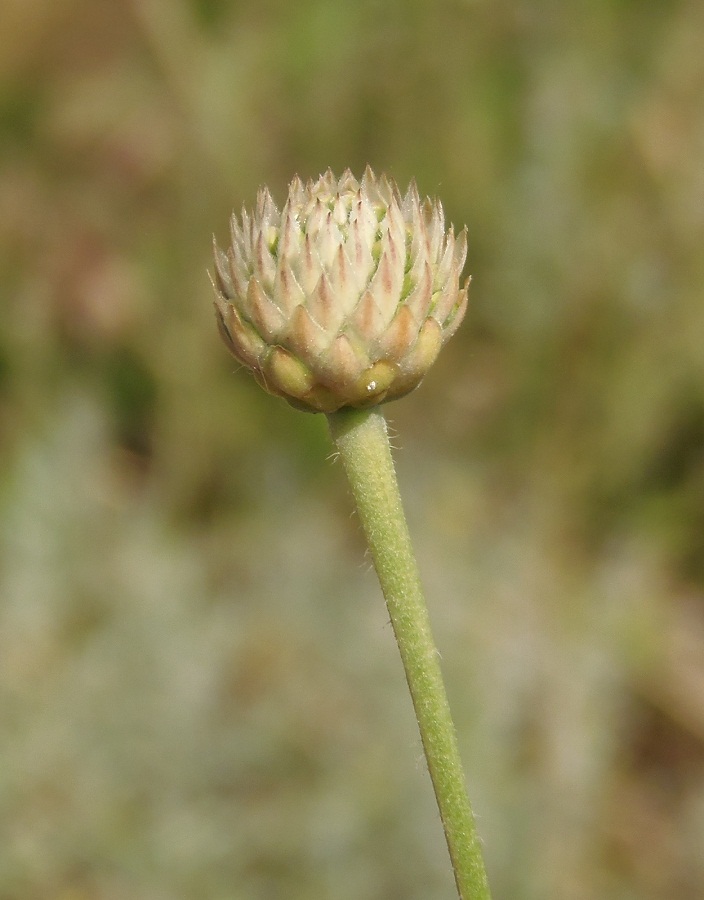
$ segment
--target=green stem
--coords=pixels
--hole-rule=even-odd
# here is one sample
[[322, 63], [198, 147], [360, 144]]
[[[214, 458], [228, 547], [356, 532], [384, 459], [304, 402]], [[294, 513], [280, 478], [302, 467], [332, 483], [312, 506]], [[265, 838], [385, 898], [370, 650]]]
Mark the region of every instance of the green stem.
[[456, 737], [417, 567], [403, 510], [389, 445], [385, 419], [378, 409], [365, 410], [344, 410], [328, 416], [330, 430], [352, 488], [359, 516], [370, 548], [402, 659], [453, 867], [459, 897], [463, 900], [487, 900], [490, 896], [480, 845], [466, 789]]

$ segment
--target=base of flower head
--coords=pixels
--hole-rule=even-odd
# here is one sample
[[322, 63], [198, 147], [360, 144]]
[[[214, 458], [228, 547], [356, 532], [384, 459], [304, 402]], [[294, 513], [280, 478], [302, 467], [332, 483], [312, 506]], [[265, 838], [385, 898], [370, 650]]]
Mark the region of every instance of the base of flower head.
[[397, 399], [413, 391], [420, 383], [425, 372], [404, 378], [397, 365], [382, 360], [372, 365], [353, 382], [343, 383], [331, 376], [324, 382], [319, 380], [297, 359], [282, 347], [274, 347], [266, 357], [262, 367], [252, 370], [256, 381], [270, 394], [283, 398], [296, 409], [311, 412], [332, 413], [344, 408], [367, 408]]

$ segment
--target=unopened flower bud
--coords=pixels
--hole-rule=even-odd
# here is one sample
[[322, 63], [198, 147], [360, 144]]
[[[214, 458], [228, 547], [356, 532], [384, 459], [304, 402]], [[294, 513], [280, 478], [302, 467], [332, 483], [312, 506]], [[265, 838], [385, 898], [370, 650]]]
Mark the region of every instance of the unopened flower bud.
[[255, 211], [231, 217], [231, 243], [225, 253], [215, 244], [215, 307], [221, 332], [229, 349], [267, 391], [306, 411], [330, 413], [344, 407], [368, 407], [406, 395], [419, 384], [443, 345], [458, 328], [465, 312], [469, 279], [460, 289], [460, 278], [466, 255], [466, 234], [446, 230], [440, 201], [421, 200], [413, 183], [403, 198], [394, 182], [367, 169], [359, 183], [348, 169], [338, 181], [329, 169], [317, 182], [304, 184], [296, 177], [290, 185], [287, 200], [281, 213], [266, 188], [259, 192]]

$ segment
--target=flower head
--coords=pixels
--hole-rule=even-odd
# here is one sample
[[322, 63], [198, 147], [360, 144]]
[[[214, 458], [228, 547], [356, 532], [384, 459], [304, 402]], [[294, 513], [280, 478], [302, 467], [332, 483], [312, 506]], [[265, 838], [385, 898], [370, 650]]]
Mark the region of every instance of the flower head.
[[469, 279], [460, 289], [460, 278], [466, 255], [466, 233], [446, 230], [440, 201], [421, 200], [413, 183], [403, 198], [394, 182], [385, 177], [377, 178], [368, 166], [359, 183], [348, 170], [337, 180], [330, 169], [315, 182], [293, 179], [284, 208], [280, 212], [266, 188], [259, 191], [255, 212], [231, 217], [231, 244], [225, 253], [215, 244], [215, 307], [222, 336], [233, 355], [252, 372], [261, 386], [304, 410], [330, 413], [344, 407], [368, 407], [403, 396], [419, 384], [443, 345], [458, 328], [465, 312]]

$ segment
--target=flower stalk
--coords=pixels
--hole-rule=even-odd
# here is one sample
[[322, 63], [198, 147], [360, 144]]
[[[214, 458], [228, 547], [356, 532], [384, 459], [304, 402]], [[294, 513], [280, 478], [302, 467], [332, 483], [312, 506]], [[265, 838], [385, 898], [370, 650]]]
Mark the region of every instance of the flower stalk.
[[418, 571], [404, 514], [389, 444], [385, 418], [379, 410], [348, 410], [328, 414], [329, 426], [352, 490], [360, 520], [368, 542], [400, 652], [417, 720], [426, 759], [441, 817], [459, 896], [463, 900], [487, 900], [490, 896], [481, 849], [467, 792], [457, 741]]

